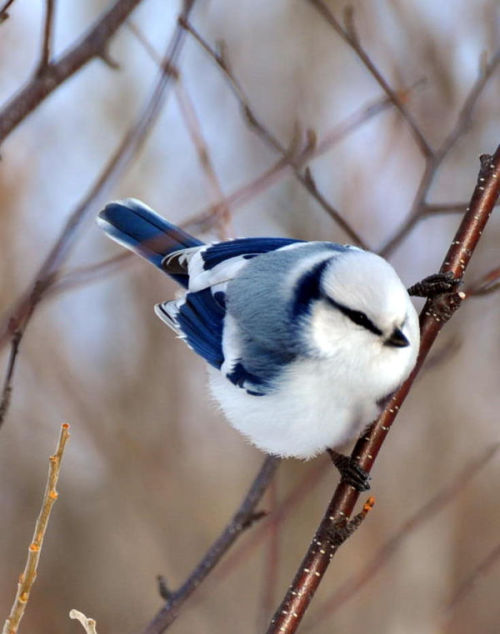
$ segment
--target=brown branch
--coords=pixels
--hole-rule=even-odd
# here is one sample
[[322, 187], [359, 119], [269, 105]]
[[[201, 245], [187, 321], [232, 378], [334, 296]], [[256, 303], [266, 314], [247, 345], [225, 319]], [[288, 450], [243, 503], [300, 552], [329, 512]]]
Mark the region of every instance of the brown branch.
[[[209, 149], [203, 135], [202, 128], [193, 102], [177, 70], [176, 71], [176, 83], [175, 90], [180, 112], [197, 153], [201, 167], [206, 176], [212, 199], [219, 200], [218, 207], [218, 212], [216, 217], [220, 240], [228, 240], [233, 234], [231, 227], [231, 213], [223, 194], [221, 185], [218, 178], [211, 158]], [[143, 33], [130, 19], [126, 25], [144, 48], [152, 60], [161, 67], [161, 58]]]
[[500, 48], [494, 54], [489, 64], [484, 64], [481, 68], [480, 73], [463, 104], [456, 121], [451, 130], [438, 149], [426, 158], [426, 162], [423, 174], [406, 221], [400, 227], [396, 232], [379, 251], [380, 255], [387, 256], [396, 248], [412, 230], [419, 221], [428, 214], [428, 207], [425, 200], [434, 181], [437, 172], [443, 161], [457, 141], [470, 127], [473, 112], [477, 102], [487, 83], [497, 69], [500, 64]]
[[337, 34], [349, 45], [372, 76], [387, 95], [391, 102], [398, 110], [409, 125], [415, 140], [421, 151], [424, 157], [431, 156], [433, 152], [419, 127], [405, 105], [405, 99], [401, 98], [400, 94], [392, 89], [367, 53], [362, 46], [354, 24], [354, 11], [352, 7], [348, 7], [344, 14], [344, 18], [345, 26], [343, 27], [324, 3], [322, 0], [308, 0], [330, 25]]
[[168, 593], [168, 598], [166, 604], [157, 614], [144, 631], [145, 634], [159, 634], [164, 631], [174, 622], [183, 603], [188, 599], [198, 586], [212, 570], [235, 541], [255, 520], [263, 516], [255, 511], [276, 470], [280, 460], [272, 456], [267, 456], [264, 461], [248, 492], [239, 508], [225, 529], [212, 545], [203, 558], [180, 588], [176, 591]]
[[100, 57], [110, 39], [135, 8], [143, 0], [116, 0], [113, 6], [99, 18], [96, 22], [67, 53], [63, 55], [60, 59], [45, 65], [43, 69], [39, 68], [39, 72], [12, 97], [0, 111], [0, 143], [2, 143], [15, 127], [25, 119], [42, 101], [67, 79], [78, 71], [93, 58]]
[[[144, 142], [151, 127], [160, 112], [175, 62], [178, 56], [185, 37], [184, 29], [177, 26], [167, 48], [161, 74], [154, 86], [153, 90], [136, 122], [132, 125], [92, 187], [68, 219], [60, 235], [36, 275], [33, 283], [0, 323], [0, 347], [16, 334], [19, 338], [18, 345], [34, 312], [47, 291], [57, 279], [60, 273], [60, 269], [86, 221], [94, 212], [94, 207], [98, 198], [104, 195], [118, 176], [130, 163]], [[17, 354], [12, 356], [12, 368], [9, 364], [1, 402], [8, 405], [12, 388], [12, 380]], [[184, 3], [183, 15], [188, 15], [195, 0], [189, 0]], [[2, 412], [4, 420], [7, 408]]]
[[466, 297], [487, 295], [497, 291], [500, 289], [500, 266], [487, 273], [480, 279], [468, 287], [464, 291]]
[[447, 604], [444, 617], [445, 619], [445, 625], [442, 631], [447, 632], [454, 631], [451, 627], [455, 610], [472, 591], [477, 583], [480, 577], [488, 574], [493, 567], [500, 561], [500, 542], [493, 547], [493, 548], [486, 556], [472, 571], [460, 585]]
[[50, 62], [52, 46], [54, 19], [54, 14], [55, 0], [46, 0], [45, 5], [45, 16], [41, 51], [39, 64], [36, 73], [37, 76], [41, 76], [48, 66]]
[[1, 23], [10, 17], [9, 13], [7, 11], [12, 4], [13, 4], [14, 0], [6, 0], [6, 1], [0, 9], [0, 23]]
[[200, 34], [188, 21], [183, 21], [183, 26], [194, 38], [207, 53], [223, 73], [240, 105], [241, 109], [250, 128], [270, 147], [279, 154], [291, 168], [298, 181], [316, 200], [326, 212], [345, 232], [354, 243], [366, 248], [363, 240], [344, 218], [341, 213], [330, 204], [318, 191], [310, 175], [304, 174], [302, 170], [308, 161], [315, 156], [315, 149], [316, 141], [314, 132], [309, 130], [307, 134], [306, 144], [301, 143], [300, 134], [296, 134], [295, 142], [291, 143], [291, 148], [286, 148], [264, 124], [260, 121], [250, 103], [249, 99], [240, 83], [232, 72], [225, 47], [215, 51]]
[[11, 611], [3, 626], [2, 634], [16, 634], [21, 620], [24, 614], [31, 590], [37, 575], [37, 570], [44, 539], [53, 505], [58, 497], [56, 488], [60, 472], [62, 458], [66, 443], [69, 438], [69, 424], [63, 424], [55, 454], [49, 457], [49, 472], [39, 516], [36, 522], [33, 538], [28, 549], [28, 555], [24, 571], [20, 576], [16, 596]]
[[346, 579], [333, 595], [315, 610], [313, 621], [308, 624], [304, 631], [312, 630], [358, 593], [361, 588], [373, 578], [395, 553], [401, 543], [450, 503], [491, 460], [498, 452], [500, 446], [498, 443], [483, 450], [480, 455], [465, 466], [455, 478], [435, 495], [404, 522], [393, 536], [364, 564], [360, 570]]
[[[316, 591], [337, 548], [328, 537], [335, 523], [350, 516], [359, 495], [355, 489], [341, 482], [338, 486], [286, 596], [277, 610], [268, 629], [268, 634], [295, 632], [302, 619], [309, 604]], [[420, 317], [421, 340], [419, 356], [415, 367], [410, 376], [396, 393], [369, 432], [357, 442], [352, 453], [352, 459], [365, 471], [370, 472], [390, 428], [440, 330], [461, 304], [463, 293], [451, 293], [427, 300]], [[461, 278], [468, 265], [500, 192], [500, 145], [493, 157], [483, 155], [477, 184], [467, 212], [464, 216], [441, 267], [441, 273], [451, 272], [455, 278]]]

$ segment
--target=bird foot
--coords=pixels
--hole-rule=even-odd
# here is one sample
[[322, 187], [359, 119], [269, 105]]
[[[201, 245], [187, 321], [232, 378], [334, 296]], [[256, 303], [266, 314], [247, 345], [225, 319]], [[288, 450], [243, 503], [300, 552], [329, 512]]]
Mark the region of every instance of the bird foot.
[[361, 467], [351, 458], [331, 449], [326, 449], [333, 463], [340, 473], [341, 475], [341, 482], [348, 484], [361, 493], [370, 489], [369, 481], [371, 477], [368, 472]]
[[430, 275], [408, 288], [409, 295], [414, 296], [430, 298], [446, 293], [451, 293], [457, 290], [461, 283], [461, 279], [454, 277], [453, 273], [449, 272], [445, 273], [439, 273]]

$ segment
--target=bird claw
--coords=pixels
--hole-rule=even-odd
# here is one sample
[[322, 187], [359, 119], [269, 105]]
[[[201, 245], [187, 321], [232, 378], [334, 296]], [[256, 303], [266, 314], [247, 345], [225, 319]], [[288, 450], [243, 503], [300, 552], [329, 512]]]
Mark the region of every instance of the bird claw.
[[348, 484], [361, 493], [370, 489], [369, 481], [371, 477], [367, 471], [366, 471], [351, 458], [335, 451], [331, 449], [326, 449], [333, 463], [340, 473], [341, 475], [341, 482]]
[[409, 295], [421, 297], [431, 298], [441, 294], [450, 293], [454, 292], [461, 285], [461, 278], [455, 278], [452, 272], [448, 272], [446, 273], [441, 273], [433, 274], [424, 278], [424, 279], [411, 286], [408, 290]]

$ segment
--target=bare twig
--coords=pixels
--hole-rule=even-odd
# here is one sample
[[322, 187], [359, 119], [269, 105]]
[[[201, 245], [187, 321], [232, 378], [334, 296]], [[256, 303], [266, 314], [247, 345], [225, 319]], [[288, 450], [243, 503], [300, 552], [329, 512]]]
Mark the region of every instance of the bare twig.
[[21, 620], [24, 614], [33, 584], [35, 580], [42, 547], [52, 507], [58, 496], [56, 488], [59, 476], [64, 449], [69, 436], [69, 424], [63, 424], [55, 454], [49, 457], [49, 472], [40, 513], [36, 522], [33, 538], [28, 549], [28, 555], [24, 571], [19, 578], [17, 593], [9, 615], [4, 624], [2, 634], [16, 634]]
[[45, 66], [43, 72], [36, 75], [10, 99], [0, 112], [0, 143], [4, 141], [13, 129], [29, 115], [42, 101], [69, 77], [81, 69], [87, 62], [96, 57], [100, 57], [110, 39], [135, 8], [143, 0], [116, 0], [113, 6], [105, 13], [97, 21], [77, 43], [65, 54], [58, 60]]
[[55, 0], [45, 0], [45, 14], [43, 35], [40, 59], [36, 73], [39, 77], [46, 69], [50, 62], [52, 46], [54, 19], [54, 14]]
[[344, 14], [344, 18], [345, 26], [343, 27], [324, 3], [322, 0], [308, 0], [330, 25], [333, 29], [353, 50], [367, 69], [390, 99], [392, 103], [399, 111], [408, 124], [411, 130], [415, 140], [421, 151], [424, 157], [432, 156], [432, 150], [419, 127], [413, 117], [407, 109], [405, 105], [405, 99], [401, 97], [400, 93], [393, 90], [383, 76], [362, 46], [354, 25], [354, 12], [352, 7], [348, 7]]
[[242, 503], [232, 519], [210, 548], [207, 553], [188, 578], [178, 590], [169, 593], [167, 602], [145, 629], [145, 634], [159, 634], [169, 627], [176, 618], [179, 610], [182, 605], [217, 564], [230, 547], [239, 536], [243, 532], [261, 515], [254, 512], [271, 480], [279, 463], [279, 459], [268, 455], [265, 460]]
[[482, 451], [480, 455], [465, 466], [455, 478], [405, 521], [393, 536], [364, 564], [360, 570], [346, 579], [333, 595], [315, 610], [313, 619], [303, 631], [312, 630], [321, 623], [354, 596], [364, 585], [370, 581], [395, 553], [401, 543], [439, 512], [449, 503], [467, 486], [474, 476], [486, 466], [497, 453], [500, 445], [496, 444]]
[[497, 565], [500, 560], [500, 543], [497, 543], [464, 580], [460, 585], [449, 601], [445, 609], [444, 616], [445, 623], [443, 631], [448, 632], [454, 631], [451, 627], [455, 611], [464, 600], [472, 591], [481, 577], [489, 573], [492, 568]]
[[6, 1], [0, 9], [0, 24], [4, 21], [9, 18], [9, 14], [7, 10], [8, 10], [11, 5], [13, 4], [14, 0], [6, 0]]
[[[295, 632], [303, 617], [336, 550], [328, 536], [336, 522], [351, 515], [359, 494], [353, 487], [341, 481], [335, 492], [308, 550], [286, 595], [274, 616], [268, 630], [268, 634]], [[461, 304], [463, 293], [451, 293], [427, 300], [422, 312], [420, 321], [421, 335], [420, 351], [416, 366], [407, 380], [398, 390], [369, 432], [357, 442], [351, 457], [364, 471], [370, 471], [392, 424], [440, 330]], [[455, 278], [461, 278], [468, 265], [500, 192], [500, 145], [493, 156], [481, 156], [481, 169], [468, 211], [464, 216], [441, 267], [441, 273], [452, 273]]]
[[[33, 283], [20, 300], [9, 310], [7, 315], [0, 324], [0, 348], [17, 332], [20, 341], [31, 318], [40, 301], [59, 276], [60, 269], [65, 260], [81, 229], [92, 213], [97, 199], [104, 195], [114, 180], [129, 164], [144, 142], [151, 127], [159, 114], [172, 73], [170, 69], [173, 68], [184, 39], [184, 30], [177, 26], [166, 52], [162, 71], [139, 117], [127, 133], [92, 187], [68, 219], [59, 237], [36, 275]], [[188, 15], [195, 0], [187, 0], [184, 5], [184, 15]], [[9, 380], [3, 385], [10, 385], [9, 395], [10, 395], [14, 366], [17, 356], [14, 356]]]
[[380, 254], [387, 256], [397, 247], [412, 230], [422, 217], [428, 214], [428, 207], [426, 203], [426, 199], [437, 172], [443, 161], [457, 141], [470, 127], [472, 115], [478, 99], [482, 93], [487, 83], [497, 69], [500, 64], [500, 48], [494, 54], [488, 64], [482, 65], [479, 76], [470, 91], [461, 109], [456, 122], [447, 136], [436, 151], [426, 157], [426, 164], [409, 213], [406, 220], [380, 250]]
[[0, 399], [0, 427], [1, 427], [10, 405], [13, 379], [16, 361], [22, 336], [22, 332], [13, 328], [11, 343], [11, 348], [9, 354], [8, 362]]
[[466, 297], [479, 296], [487, 295], [497, 291], [500, 289], [500, 266], [490, 271], [477, 281], [464, 290]]
[[363, 240], [344, 218], [341, 213], [332, 206], [319, 192], [310, 174], [304, 174], [302, 170], [309, 160], [316, 155], [315, 150], [316, 142], [314, 133], [309, 131], [305, 146], [299, 143], [292, 143], [292, 148], [286, 148], [264, 124], [260, 121], [250, 103], [249, 99], [240, 83], [232, 71], [224, 48], [217, 50], [213, 49], [201, 35], [189, 22], [185, 21], [183, 25], [208, 54], [222, 71], [239, 103], [246, 120], [250, 127], [264, 142], [281, 156], [291, 168], [297, 179], [302, 185], [345, 232], [353, 242], [361, 246], [365, 246]]

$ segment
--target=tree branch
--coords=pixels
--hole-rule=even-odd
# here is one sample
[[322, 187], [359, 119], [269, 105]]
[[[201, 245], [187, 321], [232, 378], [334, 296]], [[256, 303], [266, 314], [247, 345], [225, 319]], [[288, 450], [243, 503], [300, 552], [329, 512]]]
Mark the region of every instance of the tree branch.
[[338, 21], [322, 0], [308, 0], [314, 7], [324, 18], [338, 35], [349, 45], [372, 76], [387, 95], [391, 102], [399, 111], [408, 124], [411, 130], [415, 140], [424, 157], [429, 157], [433, 153], [431, 148], [413, 117], [407, 109], [399, 93], [393, 90], [383, 76], [362, 46], [358, 35], [356, 31], [354, 20], [354, 11], [352, 7], [348, 7], [344, 14], [344, 28]]
[[59, 496], [56, 489], [61, 467], [61, 463], [65, 446], [70, 436], [68, 424], [63, 424], [61, 430], [55, 454], [49, 457], [49, 472], [40, 512], [36, 522], [33, 537], [28, 549], [28, 555], [24, 571], [20, 576], [16, 596], [11, 611], [3, 626], [2, 634], [16, 634], [21, 620], [24, 614], [31, 590], [37, 575], [37, 570], [44, 539], [53, 505]]
[[[100, 57], [110, 39], [135, 8], [143, 0], [117, 0], [114, 4], [87, 32], [72, 48], [57, 61], [39, 66], [38, 71], [34, 77], [12, 97], [0, 111], [0, 143], [50, 94], [67, 79], [74, 74], [93, 58]], [[47, 4], [47, 18], [45, 24], [45, 31], [50, 39], [52, 19]], [[41, 60], [41, 64], [49, 50], [48, 43], [49, 39], [44, 38], [44, 50]]]
[[[358, 491], [341, 481], [335, 492], [308, 550], [286, 595], [276, 612], [266, 634], [288, 633], [295, 632], [337, 549], [328, 536], [337, 521], [349, 518], [359, 495]], [[370, 472], [390, 428], [440, 330], [459, 307], [464, 297], [463, 293], [452, 293], [427, 300], [420, 317], [421, 340], [419, 356], [415, 367], [410, 376], [399, 389], [368, 433], [357, 442], [352, 453], [352, 459], [365, 471]], [[440, 273], [451, 272], [455, 278], [461, 278], [468, 265], [500, 192], [500, 145], [493, 156], [483, 156], [477, 184], [467, 212], [464, 216], [441, 267]]]
[[437, 172], [444, 159], [458, 140], [469, 128], [474, 108], [487, 83], [497, 69], [500, 64], [500, 48], [494, 54], [489, 64], [483, 64], [478, 77], [463, 104], [455, 124], [438, 149], [426, 158], [425, 168], [407, 219], [381, 249], [379, 253], [384, 256], [388, 256], [404, 239], [412, 230], [422, 217], [428, 214], [428, 207], [426, 203], [426, 199]]
[[255, 520], [263, 515], [255, 514], [256, 507], [274, 475], [279, 462], [278, 458], [271, 456], [267, 456], [242, 503], [230, 522], [209, 549], [206, 554], [187, 579], [177, 591], [168, 593], [168, 599], [165, 605], [144, 630], [144, 634], [159, 634], [167, 629], [175, 620], [179, 610], [182, 605], [212, 570], [235, 541]]
[[[18, 337], [17, 344], [18, 347], [32, 315], [47, 291], [55, 282], [59, 276], [61, 267], [89, 216], [94, 213], [94, 206], [98, 198], [104, 195], [112, 183], [129, 164], [143, 144], [162, 107], [173, 69], [185, 37], [184, 29], [177, 26], [167, 48], [161, 73], [140, 115], [123, 138], [120, 144], [89, 191], [68, 219], [60, 235], [36, 275], [33, 283], [0, 323], [0, 348], [13, 336]], [[17, 353], [17, 348], [11, 356], [1, 401], [2, 413], [4, 419], [10, 399], [13, 375]], [[187, 0], [184, 4], [183, 14], [188, 15], [195, 0]]]
[[45, 15], [43, 35], [40, 59], [36, 73], [39, 77], [46, 69], [50, 62], [52, 47], [52, 40], [54, 20], [54, 14], [55, 0], [46, 0], [45, 7]]
[[500, 446], [498, 443], [483, 450], [479, 456], [470, 461], [450, 483], [441, 489], [429, 500], [404, 522], [400, 527], [373, 556], [364, 563], [360, 570], [346, 579], [330, 598], [325, 601], [314, 613], [314, 620], [308, 624], [304, 631], [313, 629], [330, 616], [350, 599], [357, 594], [360, 589], [375, 576], [380, 569], [385, 565], [403, 541], [439, 512], [458, 495], [471, 480], [477, 474], [497, 455]]

